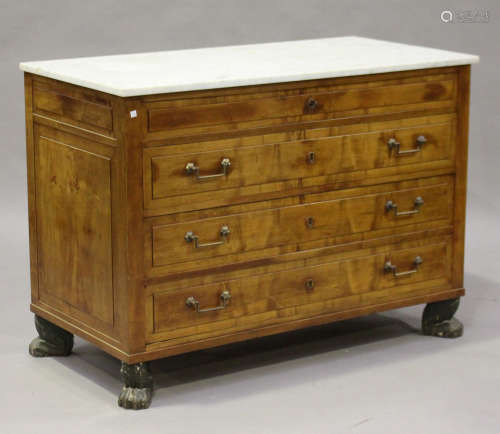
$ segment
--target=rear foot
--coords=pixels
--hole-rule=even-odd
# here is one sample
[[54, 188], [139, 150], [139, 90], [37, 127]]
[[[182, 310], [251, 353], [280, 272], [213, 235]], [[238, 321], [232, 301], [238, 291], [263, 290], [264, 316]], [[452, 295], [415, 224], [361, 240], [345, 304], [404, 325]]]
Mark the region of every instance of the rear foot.
[[463, 335], [463, 326], [460, 321], [453, 317], [459, 306], [459, 298], [448, 300], [427, 304], [424, 310], [422, 321], [422, 331], [424, 335], [437, 336], [437, 337], [454, 338], [459, 337]]
[[73, 335], [65, 330], [42, 318], [36, 315], [35, 316], [35, 326], [40, 336], [34, 339], [29, 346], [29, 353], [34, 357], [63, 356], [67, 356], [71, 353], [73, 346]]
[[118, 406], [128, 409], [145, 409], [149, 407], [152, 401], [153, 385], [153, 379], [149, 363], [145, 362], [130, 365], [122, 362], [120, 373], [124, 382], [124, 385], [119, 397], [118, 402]]

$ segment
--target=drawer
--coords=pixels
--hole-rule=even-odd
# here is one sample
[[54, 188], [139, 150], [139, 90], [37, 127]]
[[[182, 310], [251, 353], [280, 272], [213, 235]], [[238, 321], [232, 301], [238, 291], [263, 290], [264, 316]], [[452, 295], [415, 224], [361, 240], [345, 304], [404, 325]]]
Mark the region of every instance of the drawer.
[[450, 286], [451, 266], [451, 237], [440, 242], [409, 248], [400, 248], [393, 246], [384, 246], [380, 252], [342, 260], [328, 261], [319, 265], [299, 267], [294, 269], [176, 290], [154, 292], [151, 299], [152, 306], [151, 325], [152, 339], [166, 340], [204, 333], [204, 337], [301, 318], [399, 299], [428, 292], [443, 290]]
[[351, 116], [365, 116], [371, 114], [385, 114], [453, 107], [456, 95], [456, 72], [447, 73], [411, 76], [406, 75], [399, 79], [377, 78], [371, 77], [369, 81], [351, 78], [350, 83], [344, 79], [291, 83], [283, 90], [276, 90], [271, 86], [257, 86], [245, 89], [238, 88], [213, 92], [206, 96], [202, 93], [161, 101], [145, 102], [148, 114], [147, 129], [148, 138], [188, 136], [276, 126]]
[[[201, 150], [194, 153], [172, 155], [172, 149], [168, 147], [144, 149], [144, 177], [145, 207], [152, 210], [167, 204], [168, 197], [174, 199], [178, 205], [183, 203], [186, 209], [196, 209], [204, 205], [204, 197], [210, 197], [213, 206], [231, 203], [235, 195], [244, 196], [246, 187], [292, 180], [296, 181], [345, 173], [412, 165], [426, 167], [426, 163], [446, 160], [450, 162], [453, 153], [455, 126], [455, 115], [448, 115], [421, 119], [422, 124], [410, 127], [392, 128], [390, 122], [385, 123], [389, 128], [370, 132], [357, 132], [370, 128], [366, 125], [360, 125], [350, 134], [321, 137], [329, 131], [305, 131], [311, 138], [264, 144], [256, 146], [237, 146], [242, 143], [234, 140], [200, 143], [187, 148], [192, 149], [198, 145]], [[273, 140], [262, 136], [262, 140]]]
[[420, 180], [304, 196], [297, 205], [241, 213], [180, 223], [161, 225], [161, 219], [151, 225], [151, 231], [146, 231], [151, 238], [146, 239], [146, 263], [151, 263], [149, 273], [168, 271], [168, 265], [191, 262], [199, 269], [216, 265], [220, 266], [242, 261], [251, 256], [253, 260], [264, 258], [276, 254], [275, 248], [297, 251], [307, 248], [308, 243], [318, 240], [326, 244], [334, 244], [337, 236], [363, 233], [367, 239], [378, 230], [386, 229], [402, 232], [407, 225], [418, 225], [420, 230], [425, 229], [426, 223], [440, 221], [444, 224], [449, 224], [453, 213], [453, 177], [446, 176]]
[[32, 97], [33, 101], [33, 113], [75, 126], [83, 129], [93, 131], [108, 136], [114, 136], [113, 111], [111, 99], [110, 95], [88, 89], [74, 87], [65, 83], [50, 81], [44, 78], [37, 77], [33, 81]]

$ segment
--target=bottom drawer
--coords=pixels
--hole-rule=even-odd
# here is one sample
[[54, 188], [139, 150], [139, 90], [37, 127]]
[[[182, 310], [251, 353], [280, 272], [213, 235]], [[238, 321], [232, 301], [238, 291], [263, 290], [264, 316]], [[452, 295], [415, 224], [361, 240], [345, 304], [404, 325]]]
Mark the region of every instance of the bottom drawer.
[[155, 292], [152, 296], [150, 342], [182, 338], [186, 341], [215, 336], [292, 320], [386, 302], [448, 288], [450, 284], [452, 247], [449, 239], [409, 248], [386, 246], [377, 249], [375, 253], [360, 252], [360, 256], [346, 259], [327, 260], [320, 265], [304, 266], [282, 271], [181, 289]]

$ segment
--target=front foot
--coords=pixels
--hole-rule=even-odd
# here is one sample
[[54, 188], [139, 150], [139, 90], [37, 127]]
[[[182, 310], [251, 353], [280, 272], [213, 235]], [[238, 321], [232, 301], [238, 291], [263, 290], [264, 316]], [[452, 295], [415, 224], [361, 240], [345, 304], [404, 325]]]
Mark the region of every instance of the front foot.
[[148, 408], [151, 404], [153, 391], [153, 379], [149, 363], [145, 362], [130, 365], [126, 363], [122, 362], [120, 373], [124, 382], [124, 385], [118, 400], [118, 405], [123, 408], [136, 410]]
[[463, 324], [453, 316], [456, 312], [459, 306], [459, 298], [426, 304], [428, 305], [424, 309], [422, 321], [422, 331], [424, 335], [434, 336], [448, 338], [456, 338], [463, 335]]
[[135, 409], [133, 410], [145, 409], [149, 407], [151, 403], [152, 399], [152, 393], [151, 389], [147, 388], [136, 388], [124, 386], [120, 394], [118, 401], [118, 405], [126, 409]]
[[74, 340], [72, 334], [48, 321], [36, 315], [35, 316], [35, 326], [40, 336], [34, 339], [29, 346], [29, 354], [35, 357], [62, 356], [68, 356], [72, 351]]

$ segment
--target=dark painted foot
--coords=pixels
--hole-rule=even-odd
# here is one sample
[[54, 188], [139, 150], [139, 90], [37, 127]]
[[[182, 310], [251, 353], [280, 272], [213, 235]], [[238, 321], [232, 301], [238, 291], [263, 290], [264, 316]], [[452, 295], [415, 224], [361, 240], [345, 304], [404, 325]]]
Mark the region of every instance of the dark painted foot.
[[124, 385], [118, 400], [118, 405], [127, 409], [145, 409], [149, 407], [151, 403], [153, 390], [153, 379], [149, 363], [145, 362], [130, 365], [123, 362], [120, 371]]
[[459, 306], [459, 298], [448, 300], [427, 304], [424, 310], [422, 321], [422, 331], [424, 335], [428, 335], [449, 338], [454, 338], [462, 336], [463, 332], [463, 327], [462, 323], [453, 317]]
[[29, 353], [35, 357], [60, 356], [67, 356], [71, 353], [73, 346], [73, 335], [65, 330], [42, 318], [36, 315], [35, 316], [35, 326], [39, 336], [32, 341], [29, 346]]

